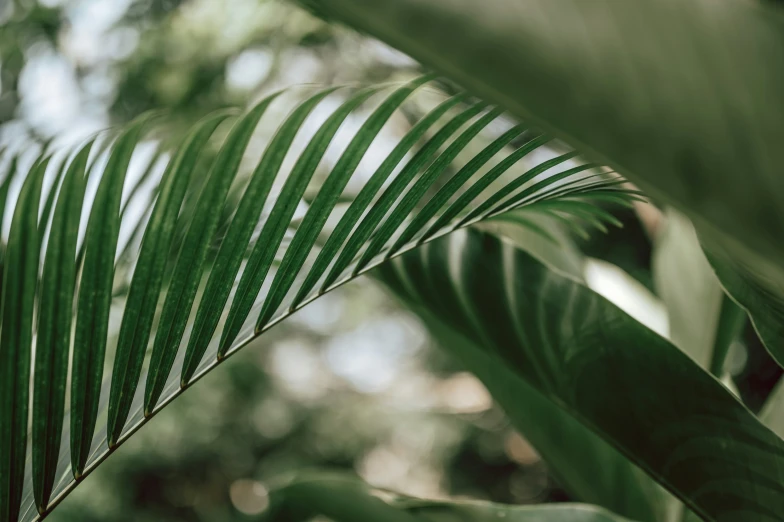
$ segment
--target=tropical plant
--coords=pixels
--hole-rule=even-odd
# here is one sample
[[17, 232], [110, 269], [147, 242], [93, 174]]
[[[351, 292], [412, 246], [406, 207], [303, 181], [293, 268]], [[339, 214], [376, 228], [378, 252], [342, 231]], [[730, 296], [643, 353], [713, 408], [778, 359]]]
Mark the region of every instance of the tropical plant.
[[[307, 96], [283, 119], [258, 159], [252, 157], [254, 130], [287, 96], [276, 92], [240, 115], [224, 110], [202, 119], [171, 152], [165, 170], [127, 179], [133, 153], [159, 116], [143, 115], [116, 134], [106, 133], [66, 155], [41, 148], [34, 159], [7, 153], [7, 174], [0, 182], [0, 204], [12, 210], [0, 292], [0, 521], [35, 520], [49, 513], [86, 475], [182, 391], [283, 318], [347, 281], [369, 271], [423, 319], [445, 350], [476, 374], [575, 499], [591, 504], [527, 507], [415, 500], [369, 489], [346, 477], [320, 474], [297, 475], [273, 491], [269, 519], [304, 520], [319, 513], [340, 521], [572, 520], [577, 521], [767, 521], [784, 519], [784, 387], [774, 392], [758, 418], [733, 394], [725, 380], [725, 359], [748, 314], [773, 358], [782, 363], [782, 277], [779, 263], [781, 227], [778, 132], [784, 78], [774, 65], [784, 52], [784, 23], [778, 6], [738, 0], [725, 2], [657, 0], [644, 4], [557, 1], [513, 2], [319, 0], [306, 3], [323, 15], [340, 18], [409, 52], [499, 106], [458, 91], [424, 113], [365, 179], [358, 174], [362, 158], [394, 113], [435, 79], [426, 75], [403, 85], [325, 89]], [[571, 236], [617, 223], [606, 206], [631, 204], [644, 199], [620, 174], [643, 187], [670, 209], [656, 249], [655, 281], [670, 313], [671, 336], [665, 339], [592, 290], [584, 278], [585, 259]], [[373, 108], [334, 163], [323, 160], [346, 118]], [[328, 100], [340, 102], [300, 149], [295, 141], [313, 110]], [[659, 49], [662, 26], [671, 33], [672, 54]], [[347, 184], [358, 179], [361, 189], [347, 198]], [[514, 124], [504, 110], [536, 125]], [[15, 200], [9, 195], [17, 177], [23, 180]], [[311, 192], [317, 172], [328, 172]], [[238, 175], [249, 161], [251, 174]]]

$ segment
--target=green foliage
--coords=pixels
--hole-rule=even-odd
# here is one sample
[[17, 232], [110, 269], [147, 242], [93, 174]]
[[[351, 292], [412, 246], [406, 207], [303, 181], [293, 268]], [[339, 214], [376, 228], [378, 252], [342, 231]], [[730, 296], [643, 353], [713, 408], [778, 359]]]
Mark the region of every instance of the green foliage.
[[[585, 426], [578, 418], [559, 408], [517, 372], [491, 353], [480, 343], [473, 342], [437, 320], [424, 314], [431, 314], [422, 307], [418, 310], [443, 348], [452, 354], [480, 378], [515, 426], [552, 468], [565, 488], [576, 498], [602, 506], [640, 521], [673, 521], [674, 509], [679, 504], [614, 447]], [[543, 215], [539, 210], [523, 209], [476, 226], [482, 230], [525, 251], [532, 257], [529, 261], [530, 266], [542, 269], [533, 259], [558, 273], [582, 282], [585, 258], [553, 216]]]
[[[29, 169], [14, 155], [0, 183], [0, 214], [12, 217], [2, 259], [0, 321], [0, 522], [33, 521], [45, 516], [97, 465], [176, 396], [250, 341], [319, 296], [372, 269], [431, 329], [445, 351], [478, 376], [573, 498], [598, 505], [515, 507], [477, 503], [427, 501], [377, 493], [349, 478], [318, 474], [299, 476], [272, 491], [271, 520], [304, 520], [319, 513], [341, 522], [571, 521], [577, 522], [664, 521], [769, 522], [784, 514], [784, 386], [777, 386], [757, 418], [728, 388], [727, 359], [749, 316], [760, 339], [778, 364], [784, 363], [784, 269], [780, 131], [784, 82], [777, 64], [784, 63], [784, 17], [773, 3], [654, 0], [645, 3], [549, 1], [306, 0], [316, 12], [348, 23], [414, 55], [486, 99], [458, 91], [425, 110], [367, 177], [358, 168], [384, 127], [434, 79], [428, 75], [395, 87], [327, 88], [311, 94], [284, 117], [256, 160], [254, 135], [288, 93], [273, 93], [227, 125], [233, 111], [220, 111], [198, 122], [171, 153], [161, 174], [149, 166], [122, 201], [134, 153], [151, 125], [145, 114], [123, 128], [103, 151], [88, 142], [55, 169], [46, 146]], [[583, 274], [587, 261], [572, 238], [621, 224], [605, 205], [631, 206], [645, 198], [621, 174], [678, 211], [668, 209], [663, 230], [655, 234], [654, 281], [669, 314], [669, 340], [652, 331], [590, 288]], [[334, 163], [329, 154], [348, 120], [369, 112]], [[127, 211], [134, 194], [150, 179], [154, 186], [139, 218]], [[328, 100], [336, 104], [322, 122], [307, 125]], [[509, 122], [504, 110], [545, 130]], [[134, 230], [126, 244], [119, 242], [124, 228]], [[361, 186], [356, 194], [346, 192], [353, 179]]]
[[[784, 442], [767, 429], [717, 381], [697, 366], [688, 356], [574, 279], [557, 273], [530, 255], [489, 235], [459, 232], [385, 265], [383, 278], [424, 316], [471, 341], [473, 345], [500, 361], [550, 401], [593, 429], [707, 520], [721, 520], [730, 509], [740, 520], [775, 520], [776, 514], [784, 511], [784, 481], [780, 463]], [[451, 338], [444, 347], [457, 352], [460, 343]], [[702, 493], [702, 485], [710, 483], [711, 494]], [[664, 520], [662, 513], [643, 519]]]
[[[56, 210], [38, 215], [40, 184], [47, 162], [40, 162], [28, 176], [17, 203], [5, 268], [4, 302], [16, 304], [4, 306], [2, 366], [9, 376], [4, 380], [3, 467], [3, 520], [31, 519], [33, 505], [45, 514], [86, 474], [153, 414], [220, 361], [314, 297], [326, 291], [423, 242], [515, 207], [533, 208], [559, 198], [636, 198], [635, 194], [617, 186], [618, 176], [575, 161], [573, 151], [525, 168], [522, 175], [513, 174], [523, 159], [550, 140], [540, 135], [523, 142], [515, 152], [503, 148], [522, 128], [504, 134], [468, 161], [441, 191], [431, 190], [464, 151], [501, 112], [481, 102], [465, 102], [463, 93], [447, 99], [419, 121], [367, 180], [322, 250], [316, 240], [331, 215], [339, 212], [339, 198], [366, 150], [395, 110], [430, 78], [425, 76], [393, 91], [360, 127], [299, 220], [294, 213], [342, 122], [379, 93], [379, 88], [362, 89], [348, 95], [308, 140], [289, 173], [281, 167], [304, 120], [324, 99], [344, 93], [332, 87], [309, 97], [284, 119], [248, 180], [236, 178], [255, 127], [279, 95], [269, 96], [235, 122], [221, 146], [186, 224], [178, 222], [179, 209], [190, 196], [192, 174], [205, 159], [200, 153], [229, 113], [219, 112], [193, 127], [157, 180], [156, 197], [135, 227], [144, 231], [137, 256], [118, 256], [119, 231], [127, 215], [120, 199], [132, 156], [148, 117], [138, 119], [121, 132], [100, 161], [88, 163], [89, 143], [69, 163], [62, 183], [53, 185], [44, 197]], [[33, 392], [33, 494], [23, 501], [28, 394], [33, 331], [38, 334]], [[89, 210], [83, 244], [77, 253], [77, 235], [83, 203]], [[62, 425], [69, 426], [70, 453], [58, 453]], [[94, 199], [84, 202], [88, 172], [99, 183]], [[169, 249], [176, 226], [187, 228], [180, 249]], [[39, 290], [37, 257], [42, 243], [45, 247], [44, 277]], [[226, 211], [233, 216], [225, 233], [218, 234], [219, 221]], [[242, 194], [237, 203], [227, 197], [236, 179]], [[64, 412], [65, 382], [70, 380], [70, 410]], [[441, 206], [426, 205], [424, 198], [434, 192]], [[122, 318], [117, 331], [110, 317], [115, 310]], [[592, 225], [600, 225], [606, 216], [597, 210]], [[445, 117], [446, 121], [428, 138], [427, 131]], [[33, 328], [34, 307], [41, 309], [41, 318]], [[216, 242], [221, 245], [216, 256], [207, 255]], [[48, 241], [41, 243], [38, 232], [48, 230]], [[491, 159], [499, 163], [485, 172], [482, 168]], [[62, 465], [64, 457], [72, 462], [70, 474]], [[397, 232], [407, 230], [408, 240], [400, 241]], [[281, 184], [278, 193], [271, 192], [276, 180]], [[259, 236], [250, 237], [260, 223]], [[72, 350], [70, 375], [67, 355]]]

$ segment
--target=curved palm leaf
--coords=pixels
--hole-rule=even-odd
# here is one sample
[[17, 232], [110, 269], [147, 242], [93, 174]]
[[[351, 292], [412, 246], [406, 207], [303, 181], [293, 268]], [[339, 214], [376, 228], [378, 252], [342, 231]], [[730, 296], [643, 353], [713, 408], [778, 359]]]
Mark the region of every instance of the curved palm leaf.
[[88, 158], [92, 145], [92, 140], [81, 149], [70, 164], [64, 179], [52, 221], [49, 241], [44, 264], [39, 310], [34, 379], [33, 423], [32, 443], [33, 447], [34, 491], [36, 501], [40, 506], [48, 503], [55, 477], [62, 432], [73, 306], [73, 298], [76, 276], [76, 248], [79, 223], [87, 180], [86, 171]]
[[[532, 206], [561, 197], [635, 197], [617, 186], [618, 176], [574, 160], [571, 153], [536, 165], [522, 162], [549, 140], [542, 136], [513, 143], [522, 128], [484, 140], [483, 129], [498, 119], [501, 112], [458, 93], [421, 118], [366, 181], [325, 245], [316, 242], [329, 217], [340, 215], [337, 203], [363, 156], [397, 108], [430, 78], [425, 76], [395, 90], [379, 103], [342, 153], [301, 219], [294, 214], [336, 133], [348, 116], [377, 97], [378, 87], [352, 92], [330, 88], [308, 97], [283, 120], [249, 177], [240, 176], [242, 162], [258, 122], [280, 97], [274, 93], [237, 120], [222, 143], [199, 193], [194, 193], [193, 172], [210, 159], [200, 155], [228, 114], [222, 111], [198, 123], [174, 153], [164, 172], [157, 175], [154, 201], [137, 223], [130, 222], [121, 197], [131, 157], [148, 117], [129, 124], [109, 148], [106, 161], [87, 168], [88, 144], [71, 160], [53, 203], [55, 210], [50, 222], [37, 220], [42, 162], [28, 177], [17, 205], [7, 255], [0, 360], [3, 376], [0, 421], [1, 521], [32, 520], [52, 509], [88, 472], [160, 409], [209, 370], [284, 317], [321, 294], [397, 254], [510, 207]], [[343, 103], [327, 117], [299, 152], [292, 143], [315, 106], [344, 94]], [[439, 207], [421, 201], [471, 145], [474, 151], [447, 192], [439, 191]], [[121, 225], [144, 233], [137, 255], [117, 254]], [[39, 230], [51, 230], [45, 249], [44, 277], [38, 293]], [[27, 389], [32, 374], [34, 443], [27, 445]], [[85, 202], [84, 186], [87, 169], [100, 178], [95, 199]], [[34, 371], [30, 372], [34, 305], [40, 308]], [[81, 205], [90, 211], [83, 241], [77, 249]], [[65, 412], [63, 384], [70, 378], [70, 410]], [[290, 173], [285, 169], [284, 157], [299, 154]], [[179, 248], [170, 253], [178, 229], [184, 230]], [[118, 330], [109, 319], [111, 314], [121, 315]], [[408, 237], [400, 242], [397, 234], [406, 230]], [[58, 448], [65, 427], [65, 448]], [[220, 221], [231, 215], [224, 232]], [[179, 211], [193, 201], [192, 212]], [[511, 141], [518, 150], [503, 149]]]
[[3, 468], [0, 474], [0, 518], [15, 519], [15, 503], [13, 496], [20, 496], [24, 474], [27, 439], [30, 371], [33, 336], [32, 327], [33, 322], [34, 294], [30, 289], [36, 286], [38, 273], [39, 253], [38, 225], [37, 221], [40, 195], [44, 173], [49, 157], [41, 161], [37, 161], [24, 183], [13, 214], [8, 243], [8, 250], [4, 263], [4, 284], [0, 315], [2, 319], [2, 329], [0, 333], [0, 344], [2, 351], [0, 362], [0, 450]]
[[769, 522], [779, 519], [784, 510], [784, 442], [765, 426], [712, 377], [682, 352], [573, 278], [547, 267], [534, 257], [492, 236], [463, 230], [382, 266], [382, 278], [423, 316], [471, 343], [450, 342], [444, 346], [463, 359], [483, 356], [503, 363], [551, 402], [596, 432], [687, 504], [696, 513], [708, 521]]

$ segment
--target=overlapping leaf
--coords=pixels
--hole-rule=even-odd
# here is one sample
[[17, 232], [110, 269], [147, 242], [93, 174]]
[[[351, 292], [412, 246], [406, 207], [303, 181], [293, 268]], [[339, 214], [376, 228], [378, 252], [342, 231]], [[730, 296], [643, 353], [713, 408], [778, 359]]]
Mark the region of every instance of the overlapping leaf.
[[704, 253], [691, 223], [685, 216], [671, 209], [666, 214], [666, 220], [656, 240], [652, 269], [657, 290], [667, 306], [670, 326], [670, 339], [703, 367], [708, 369], [719, 378], [723, 377], [724, 362], [731, 344], [739, 335], [746, 322], [745, 312], [726, 295]]
[[784, 367], [784, 285], [777, 280], [768, 279], [764, 275], [747, 264], [736, 261], [723, 252], [708, 249], [706, 253], [709, 260], [724, 289], [741, 307], [747, 311], [760, 339], [770, 354], [780, 366]]
[[784, 160], [781, 125], [784, 108], [784, 18], [780, 1], [649, 0], [641, 3], [612, 0], [355, 0], [299, 0], [329, 19], [345, 21], [446, 74], [479, 96], [498, 104], [521, 118], [529, 119], [597, 160], [616, 169], [638, 185], [689, 214], [713, 245], [718, 244], [768, 279], [784, 284], [784, 178], [779, 174]]
[[[477, 233], [458, 232], [384, 265], [383, 278], [424, 316], [469, 339], [479, 354], [503, 364], [552, 403], [591, 428], [678, 497], [706, 521], [771, 522], [784, 513], [784, 442], [767, 428], [710, 375], [677, 348], [574, 279], [554, 271], [530, 255], [494, 237]], [[459, 343], [445, 345], [457, 352]]]
[[[556, 407], [540, 393], [500, 360], [490, 356], [466, 338], [436, 322], [428, 321], [431, 332], [447, 352], [454, 355], [482, 381], [516, 427], [534, 447], [547, 464], [550, 471], [573, 498], [599, 505], [637, 521], [663, 522], [673, 520], [678, 511], [679, 503], [659, 487], [636, 466], [609, 444], [567, 413]], [[476, 227], [517, 245], [546, 265], [577, 280], [583, 280], [585, 260], [570, 237], [556, 219], [539, 210], [522, 209], [476, 225]]]

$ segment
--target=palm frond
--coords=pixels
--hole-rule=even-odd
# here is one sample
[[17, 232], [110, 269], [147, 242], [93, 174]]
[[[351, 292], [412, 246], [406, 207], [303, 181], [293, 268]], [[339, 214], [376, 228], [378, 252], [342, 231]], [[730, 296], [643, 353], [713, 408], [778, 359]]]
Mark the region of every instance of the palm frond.
[[[304, 198], [345, 120], [367, 107], [386, 88], [326, 89], [305, 98], [282, 122], [248, 177], [239, 174], [260, 120], [279, 104], [281, 92], [266, 98], [234, 122], [214, 158], [205, 153], [231, 113], [219, 112], [197, 123], [171, 157], [162, 173], [150, 168], [141, 176], [156, 181], [150, 205], [134, 219], [122, 199], [124, 184], [134, 196], [140, 183], [127, 180], [131, 159], [151, 118], [142, 117], [120, 132], [103, 155], [95, 153], [88, 142], [72, 158], [44, 198], [43, 220], [38, 220], [42, 177], [48, 165], [42, 160], [28, 173], [15, 209], [4, 267], [2, 320], [0, 442], [0, 521], [34, 520], [50, 511], [79, 481], [162, 407], [227, 357], [309, 301], [391, 258], [452, 231], [519, 207], [534, 208], [562, 197], [626, 201], [636, 196], [616, 186], [619, 176], [578, 160], [575, 152], [554, 156], [545, 146], [551, 138], [540, 134], [523, 135], [524, 126], [509, 126], [499, 110], [461, 94], [449, 97], [418, 120], [366, 180], [357, 175], [359, 164], [397, 110], [432, 78], [423, 77], [396, 88], [372, 110], [338, 158], [313, 197]], [[336, 98], [343, 99], [298, 151], [296, 139], [315, 109]], [[557, 209], [595, 225], [609, 221], [608, 214], [585, 204]], [[338, 204], [351, 180], [359, 178], [362, 186], [347, 208]], [[33, 436], [27, 441], [28, 389], [33, 380]], [[120, 229], [134, 230], [140, 239], [120, 244]], [[318, 243], [327, 222], [338, 222], [323, 244]], [[81, 246], [78, 240], [82, 213], [89, 214]], [[88, 180], [99, 183], [94, 197], [85, 194]], [[536, 151], [546, 158], [536, 163], [524, 162]], [[65, 408], [66, 382], [70, 382], [70, 408]], [[43, 252], [43, 276], [39, 282], [38, 256]], [[203, 183], [194, 182], [196, 172], [208, 172]], [[285, 159], [297, 156], [289, 171]], [[50, 232], [41, 249], [43, 232]]]

